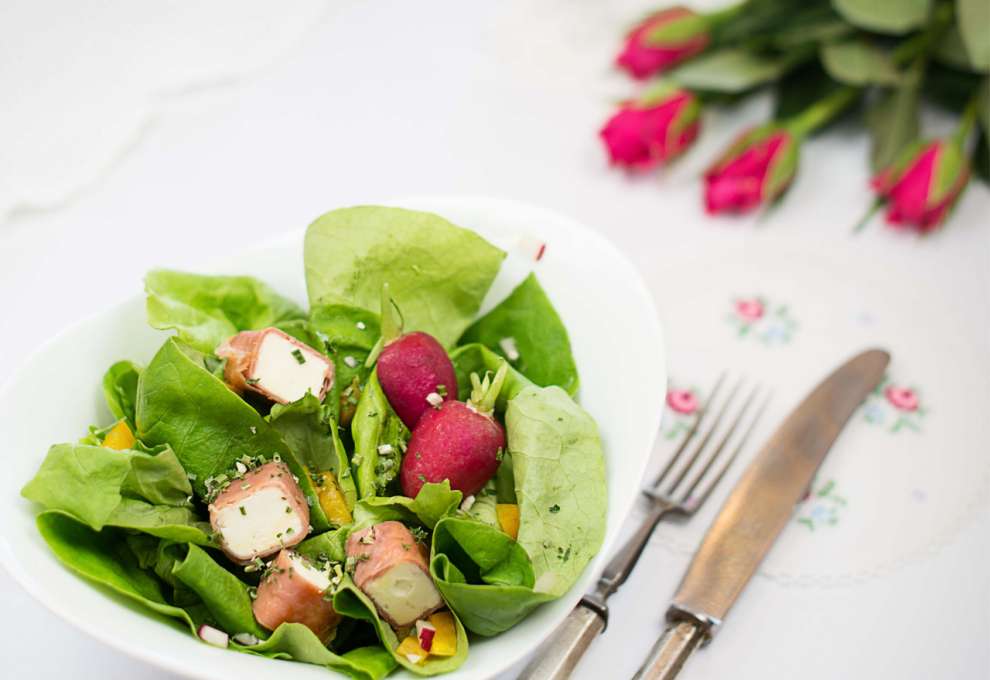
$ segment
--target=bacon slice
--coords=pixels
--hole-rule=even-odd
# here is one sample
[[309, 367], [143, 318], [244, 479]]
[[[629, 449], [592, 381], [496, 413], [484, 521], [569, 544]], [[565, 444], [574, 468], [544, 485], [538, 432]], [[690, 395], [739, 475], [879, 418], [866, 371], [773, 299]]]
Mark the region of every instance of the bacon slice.
[[324, 597], [331, 585], [330, 574], [319, 569], [293, 550], [282, 550], [260, 582], [252, 607], [255, 617], [262, 626], [273, 631], [281, 624], [287, 622], [301, 623], [309, 628], [325, 643], [329, 641], [341, 617], [336, 613], [330, 600]]

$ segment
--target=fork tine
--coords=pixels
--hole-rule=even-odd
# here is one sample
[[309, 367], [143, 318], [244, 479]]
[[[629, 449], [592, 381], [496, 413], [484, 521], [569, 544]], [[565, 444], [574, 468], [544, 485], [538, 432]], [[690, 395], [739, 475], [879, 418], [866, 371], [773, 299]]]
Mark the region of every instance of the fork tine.
[[750, 408], [754, 404], [761, 388], [758, 384], [749, 394], [735, 418], [701, 469], [695, 476], [689, 487], [683, 494], [681, 504], [686, 504], [695, 490], [709, 471], [739, 427]]
[[698, 411], [692, 425], [685, 438], [679, 446], [666, 465], [656, 478], [650, 488], [655, 488], [659, 486], [667, 475], [675, 465], [677, 461], [697, 433], [701, 422], [704, 418], [708, 410], [714, 402], [727, 376], [727, 372], [723, 372], [719, 377], [708, 398], [705, 403]]
[[721, 407], [713, 422], [709, 425], [709, 429], [700, 442], [693, 453], [684, 466], [671, 486], [667, 490], [667, 495], [673, 497], [677, 488], [683, 481], [702, 454], [718, 427], [742, 386], [744, 380], [740, 379], [732, 389], [729, 395]]
[[766, 397], [734, 450], [725, 462], [715, 477], [700, 497], [693, 505], [698, 508], [704, 503], [725, 475], [743, 449], [770, 402], [773, 394], [769, 393]]

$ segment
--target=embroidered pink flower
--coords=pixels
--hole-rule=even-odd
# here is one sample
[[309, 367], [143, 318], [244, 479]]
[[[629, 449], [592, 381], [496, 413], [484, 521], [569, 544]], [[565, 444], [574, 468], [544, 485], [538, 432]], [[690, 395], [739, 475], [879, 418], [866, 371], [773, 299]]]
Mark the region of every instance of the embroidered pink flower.
[[936, 140], [914, 146], [908, 150], [893, 164], [882, 171], [871, 180], [872, 187], [879, 196], [887, 200], [886, 221], [898, 228], [916, 227], [921, 232], [931, 231], [942, 223], [968, 182], [971, 168], [961, 147], [954, 140]]
[[765, 310], [761, 301], [757, 299], [744, 299], [735, 301], [735, 309], [737, 314], [745, 321], [751, 323], [759, 320], [764, 316]]
[[785, 190], [795, 175], [798, 158], [798, 140], [785, 129], [772, 124], [746, 132], [733, 143], [726, 152], [705, 174], [705, 203], [707, 211], [711, 214], [726, 212], [746, 212], [773, 200]]
[[700, 106], [696, 97], [687, 90], [668, 89], [646, 97], [639, 101], [625, 103], [608, 121], [599, 134], [608, 149], [611, 163], [633, 169], [647, 169], [672, 158], [685, 150], [698, 137]]
[[636, 78], [643, 79], [667, 69], [703, 51], [710, 42], [708, 19], [684, 7], [673, 7], [654, 14], [633, 29], [627, 36], [625, 47], [617, 58], [617, 64]]
[[909, 388], [891, 386], [886, 388], [884, 393], [888, 401], [897, 409], [903, 411], [916, 411], [920, 404], [919, 396]]
[[670, 390], [667, 394], [666, 399], [667, 405], [675, 412], [685, 415], [690, 415], [696, 412], [699, 405], [698, 400], [694, 393], [688, 390]]

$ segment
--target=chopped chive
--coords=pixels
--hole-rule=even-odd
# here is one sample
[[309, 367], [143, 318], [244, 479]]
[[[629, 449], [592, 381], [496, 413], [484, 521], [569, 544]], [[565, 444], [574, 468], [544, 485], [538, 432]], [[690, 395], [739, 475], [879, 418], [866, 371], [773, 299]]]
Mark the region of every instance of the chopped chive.
[[300, 349], [297, 348], [292, 351], [292, 355], [296, 360], [298, 364], [305, 364], [306, 360], [302, 353]]
[[549, 512], [554, 513], [556, 513], [560, 511], [560, 507], [557, 503], [549, 507]]
[[246, 516], [246, 510], [244, 506], [239, 506], [239, 510], [241, 515], [244, 516]]

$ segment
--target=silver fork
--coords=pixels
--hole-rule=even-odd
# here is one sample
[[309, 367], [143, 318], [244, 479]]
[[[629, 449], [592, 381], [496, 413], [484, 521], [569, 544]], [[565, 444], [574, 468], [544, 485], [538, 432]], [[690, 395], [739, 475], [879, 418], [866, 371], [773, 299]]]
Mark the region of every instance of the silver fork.
[[[554, 635], [524, 670], [517, 680], [564, 680], [569, 677], [591, 643], [607, 627], [608, 613], [607, 600], [627, 579], [658, 523], [670, 513], [690, 517], [704, 504], [744, 447], [769, 400], [769, 395], [765, 396], [734, 447], [728, 447], [762, 391], [760, 385], [753, 388], [737, 410], [735, 404], [743, 386], [743, 380], [736, 382], [712, 420], [705, 417], [716, 403], [726, 378], [725, 372], [718, 379], [706, 403], [699, 410], [687, 435], [652, 484], [642, 490], [650, 502], [650, 510], [640, 526], [605, 567], [594, 591], [584, 596]], [[728, 448], [732, 450], [699, 495], [694, 495], [703, 481], [711, 475], [716, 463]], [[706, 420], [710, 420], [703, 435], [686, 459], [678, 465]], [[737, 413], [712, 449], [714, 437], [734, 409]], [[686, 487], [682, 486], [705, 452], [710, 450], [702, 466], [694, 475]], [[669, 476], [674, 480], [666, 485]]]

